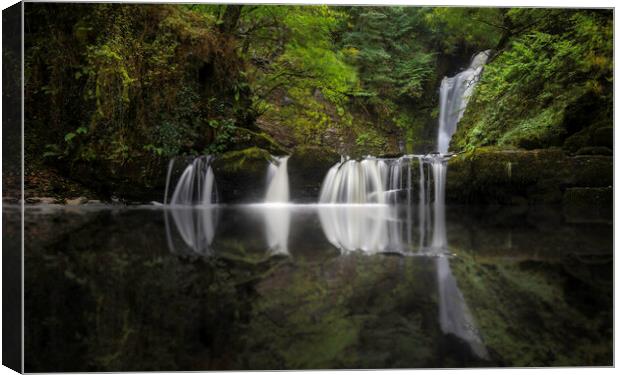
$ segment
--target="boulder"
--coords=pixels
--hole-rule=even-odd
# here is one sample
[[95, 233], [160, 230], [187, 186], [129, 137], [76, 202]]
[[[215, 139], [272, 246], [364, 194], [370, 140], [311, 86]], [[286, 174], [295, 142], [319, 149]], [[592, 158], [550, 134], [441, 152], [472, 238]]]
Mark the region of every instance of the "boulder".
[[613, 149], [614, 138], [614, 134], [613, 127], [602, 127], [595, 130], [593, 136], [595, 145], [606, 147], [612, 149]]
[[330, 148], [321, 146], [301, 146], [295, 148], [288, 162], [289, 179], [291, 200], [295, 202], [317, 202], [323, 180], [331, 167], [340, 161], [340, 155], [334, 150]]
[[79, 197], [71, 199], [66, 199], [65, 202], [68, 205], [80, 205], [84, 204], [88, 202], [88, 199], [84, 197]]
[[57, 202], [56, 198], [50, 197], [30, 197], [26, 198], [26, 203], [43, 204], [53, 204]]
[[272, 158], [271, 154], [267, 150], [256, 147], [251, 147], [245, 149], [227, 152], [217, 157], [213, 162], [213, 167], [218, 191], [219, 201], [223, 203], [241, 203], [262, 202], [264, 198], [266, 190], [266, 179], [268, 167]]
[[602, 146], [589, 146], [587, 147], [583, 147], [577, 150], [575, 154], [578, 155], [599, 155], [612, 156], [614, 152], [610, 148]]

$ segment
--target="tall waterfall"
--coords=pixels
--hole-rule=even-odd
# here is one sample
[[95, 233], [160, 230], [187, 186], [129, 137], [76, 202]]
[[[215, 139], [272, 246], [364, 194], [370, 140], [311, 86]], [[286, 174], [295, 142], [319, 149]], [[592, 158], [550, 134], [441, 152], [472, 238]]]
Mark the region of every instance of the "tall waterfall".
[[269, 180], [265, 201], [267, 203], [285, 203], [289, 202], [289, 183], [288, 178], [287, 163], [289, 156], [285, 156], [283, 157], [275, 157], [273, 162], [269, 165], [268, 176], [268, 182]]
[[[175, 205], [209, 205], [217, 202], [217, 192], [213, 170], [211, 164], [214, 158], [210, 155], [196, 157], [192, 159], [182, 158], [173, 158], [170, 162], [168, 168], [164, 200], [164, 204]], [[180, 168], [182, 168], [175, 187], [170, 196], [171, 184], [175, 174], [178, 174]]]
[[471, 95], [476, 84], [479, 80], [484, 66], [490, 56], [491, 50], [486, 50], [475, 55], [467, 69], [452, 77], [445, 77], [442, 81], [440, 89], [440, 104], [439, 127], [437, 142], [437, 151], [442, 154], [448, 153], [449, 145], [451, 139], [456, 129], [457, 124], [462, 117]]
[[[479, 53], [473, 58], [469, 68], [453, 77], [443, 79], [440, 90], [440, 111], [437, 144], [438, 155], [431, 158], [435, 196], [433, 204], [433, 235], [431, 249], [435, 251], [448, 248], [445, 213], [445, 189], [447, 173], [447, 159], [441, 155], [448, 154], [450, 142], [458, 123], [462, 117], [474, 88], [480, 78], [483, 67], [490, 54], [490, 49]], [[472, 351], [480, 358], [488, 358], [489, 354], [476, 327], [474, 319], [451, 271], [449, 260], [445, 257], [437, 257], [436, 262], [439, 304], [439, 317], [441, 329], [444, 333], [454, 335], [468, 343]]]

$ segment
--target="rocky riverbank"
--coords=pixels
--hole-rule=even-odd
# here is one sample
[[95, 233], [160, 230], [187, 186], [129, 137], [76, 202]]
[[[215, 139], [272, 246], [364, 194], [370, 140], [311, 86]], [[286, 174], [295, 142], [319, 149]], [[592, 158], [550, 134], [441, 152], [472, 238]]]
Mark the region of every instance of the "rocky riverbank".
[[474, 151], [457, 155], [449, 161], [446, 191], [447, 203], [517, 205], [562, 204], [568, 211], [579, 212], [584, 210], [595, 211], [605, 217], [611, 217], [613, 213], [613, 157], [602, 155], [584, 155], [570, 156], [558, 149], [527, 150], [504, 150], [488, 148], [479, 148]]
[[[610, 216], [613, 210], [613, 157], [604, 155], [583, 155], [571, 156], [559, 149], [523, 150], [506, 150], [491, 148], [479, 148], [471, 152], [459, 154], [450, 159], [448, 163], [446, 198], [448, 204], [546, 205], [563, 204], [569, 210], [593, 209]], [[218, 187], [220, 201], [227, 203], [244, 203], [262, 201], [266, 187], [266, 172], [272, 157], [268, 150], [256, 146], [225, 153], [216, 158], [213, 165]], [[294, 148], [288, 163], [291, 201], [298, 203], [316, 202], [324, 177], [329, 169], [341, 158], [333, 149], [315, 146]], [[123, 189], [104, 197], [86, 193], [94, 191], [94, 187], [78, 188], [75, 182], [68, 184], [67, 179], [53, 178], [57, 175], [50, 174], [48, 179], [26, 179], [26, 203], [45, 203], [78, 204], [105, 202], [136, 202], [140, 194], [122, 195]], [[163, 179], [156, 184], [157, 188], [144, 188], [145, 203], [157, 197], [163, 198], [165, 183]], [[418, 168], [414, 166], [412, 174], [413, 181], [417, 181]], [[29, 182], [40, 184], [36, 186], [29, 186]], [[68, 190], [63, 190], [63, 186], [69, 186]]]

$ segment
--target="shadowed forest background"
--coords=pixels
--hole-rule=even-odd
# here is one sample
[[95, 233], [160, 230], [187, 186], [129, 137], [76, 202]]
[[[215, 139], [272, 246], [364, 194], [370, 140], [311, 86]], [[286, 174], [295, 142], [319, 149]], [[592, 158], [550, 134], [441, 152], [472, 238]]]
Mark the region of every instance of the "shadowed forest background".
[[287, 154], [310, 154], [331, 164], [341, 155], [393, 155], [434, 151], [438, 111], [438, 88], [442, 79], [466, 68], [473, 53], [492, 48], [493, 54], [451, 144], [451, 152], [469, 151], [482, 146], [510, 149], [561, 148], [566, 154], [612, 154], [613, 12], [604, 10], [476, 8], [369, 7], [219, 5], [33, 4], [25, 5], [26, 196], [88, 196], [142, 200], [161, 197], [167, 160], [176, 155], [216, 154], [241, 160]]

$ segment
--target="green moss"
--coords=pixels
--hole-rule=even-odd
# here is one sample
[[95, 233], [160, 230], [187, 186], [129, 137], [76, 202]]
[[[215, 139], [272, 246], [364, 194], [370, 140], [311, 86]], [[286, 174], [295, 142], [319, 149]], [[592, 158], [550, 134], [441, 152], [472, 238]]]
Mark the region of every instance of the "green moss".
[[256, 132], [249, 129], [241, 128], [236, 128], [229, 147], [232, 150], [236, 150], [245, 149], [253, 147], [257, 147], [265, 150], [269, 152], [273, 155], [285, 155], [289, 153], [283, 146], [278, 143], [269, 135], [264, 132]]
[[613, 152], [611, 148], [600, 146], [589, 146], [587, 147], [583, 147], [577, 150], [576, 155], [596, 155], [613, 156]]
[[255, 168], [257, 164], [264, 165], [265, 162], [269, 162], [273, 159], [271, 155], [267, 150], [257, 147], [251, 147], [240, 150], [232, 151], [223, 154], [216, 160], [215, 164], [222, 167], [220, 169], [224, 172], [232, 173]]
[[496, 147], [482, 147], [455, 156], [449, 162], [446, 197], [450, 201], [464, 203], [491, 203], [512, 204], [561, 203], [565, 189], [571, 187], [607, 187], [613, 185], [613, 158], [609, 156], [589, 155], [569, 157], [560, 149], [545, 149], [528, 151], [520, 150], [502, 150]]

